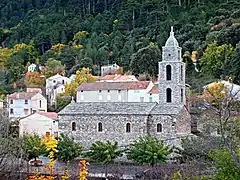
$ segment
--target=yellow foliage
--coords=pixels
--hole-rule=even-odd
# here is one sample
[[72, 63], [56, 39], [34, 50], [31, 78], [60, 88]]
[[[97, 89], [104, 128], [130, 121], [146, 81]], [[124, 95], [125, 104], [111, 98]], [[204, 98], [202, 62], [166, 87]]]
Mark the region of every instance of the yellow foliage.
[[0, 48], [0, 64], [2, 67], [6, 67], [8, 62], [8, 61], [11, 57], [14, 52], [14, 50], [13, 49], [5, 48]]
[[66, 84], [65, 87], [66, 94], [71, 96], [75, 96], [76, 94], [76, 90], [82, 83], [87, 82], [94, 82], [98, 79], [91, 74], [91, 70], [88, 68], [82, 68], [79, 72], [79, 69], [76, 73], [76, 77], [75, 80], [70, 83], [72, 84]]
[[25, 83], [27, 87], [41, 87], [43, 86], [45, 82], [45, 78], [43, 74], [38, 72], [29, 72], [26, 74], [26, 78]]
[[64, 44], [59, 43], [57, 44], [52, 46], [51, 49], [52, 50], [54, 51], [56, 55], [60, 55], [61, 54], [61, 50], [64, 46]]
[[28, 47], [28, 45], [24, 43], [20, 43], [22, 44], [16, 44], [14, 47], [15, 50], [19, 51], [21, 49], [27, 49]]
[[89, 163], [85, 160], [84, 159], [80, 161], [80, 171], [79, 175], [80, 175], [79, 179], [82, 180], [87, 180], [88, 170], [87, 165], [89, 165]]
[[213, 105], [218, 105], [222, 103], [227, 94], [227, 89], [224, 85], [223, 83], [219, 82], [215, 82], [211, 84], [210, 84], [204, 92], [203, 91], [204, 98], [207, 102]]

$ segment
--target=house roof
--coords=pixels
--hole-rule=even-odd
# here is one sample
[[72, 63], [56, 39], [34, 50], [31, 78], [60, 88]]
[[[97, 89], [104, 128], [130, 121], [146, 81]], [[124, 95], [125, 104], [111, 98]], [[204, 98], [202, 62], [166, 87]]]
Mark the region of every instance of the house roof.
[[39, 93], [33, 92], [16, 92], [10, 95], [9, 96], [10, 99], [30, 99], [37, 94]]
[[36, 113], [44, 116], [50, 118], [54, 120], [58, 120], [58, 114], [55, 112], [36, 112]]
[[131, 82], [103, 82], [85, 83], [81, 84], [78, 88], [77, 91], [82, 91], [80, 90], [86, 91], [90, 91], [107, 90], [131, 90], [146, 89], [148, 86], [150, 82], [151, 81], [135, 81]]
[[156, 84], [154, 84], [154, 85], [150, 91], [149, 90], [148, 94], [158, 94], [159, 93], [158, 89], [158, 85]]
[[56, 75], [49, 77], [48, 80], [51, 80], [63, 77], [62, 75], [56, 74]]
[[134, 75], [126, 75], [117, 74], [113, 75], [106, 75], [100, 78], [100, 81], [116, 81], [114, 82], [123, 81], [138, 81]]
[[89, 115], [118, 115], [122, 114], [135, 115], [139, 115], [160, 114], [175, 114], [179, 113], [179, 106], [173, 107], [171, 107], [171, 112], [169, 112], [169, 108], [160, 106], [158, 103], [154, 102], [153, 103], [147, 102], [143, 103], [139, 102], [91, 102], [83, 102], [79, 103], [71, 102], [70, 104], [66, 106], [63, 110], [58, 113], [58, 115], [84, 115], [82, 114]]

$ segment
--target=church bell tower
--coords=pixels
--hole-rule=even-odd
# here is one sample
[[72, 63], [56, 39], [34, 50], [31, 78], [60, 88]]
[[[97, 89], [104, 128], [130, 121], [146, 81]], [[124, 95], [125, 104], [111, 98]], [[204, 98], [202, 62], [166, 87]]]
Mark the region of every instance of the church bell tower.
[[162, 62], [159, 62], [159, 86], [158, 84], [159, 92], [159, 104], [163, 106], [180, 105], [185, 105], [186, 103], [185, 90], [185, 64], [182, 60], [182, 49], [179, 45], [175, 37], [174, 36], [173, 27], [171, 27], [171, 30], [170, 35], [166, 42], [165, 46], [162, 49]]

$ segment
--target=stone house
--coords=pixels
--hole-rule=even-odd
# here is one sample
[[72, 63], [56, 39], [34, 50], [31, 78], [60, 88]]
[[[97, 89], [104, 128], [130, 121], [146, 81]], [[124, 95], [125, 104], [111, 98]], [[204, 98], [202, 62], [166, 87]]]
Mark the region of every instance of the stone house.
[[153, 84], [151, 81], [135, 81], [131, 82], [100, 82], [88, 83], [84, 83], [79, 86], [77, 90], [77, 102], [146, 102], [146, 98], [145, 97], [148, 91], [152, 88]]
[[116, 64], [112, 64], [104, 66], [101, 67], [101, 76], [103, 76], [111, 73], [115, 73], [117, 69], [121, 68], [115, 63]]
[[8, 107], [9, 117], [12, 118], [19, 118], [27, 116], [35, 112], [41, 111], [43, 112], [47, 112], [47, 100], [41, 93], [31, 92], [16, 92], [8, 96]]
[[84, 146], [87, 148], [94, 142], [98, 140], [104, 140], [117, 141], [120, 146], [128, 146], [132, 141], [141, 136], [151, 135], [163, 140], [168, 144], [179, 146], [181, 138], [190, 135], [191, 131], [191, 117], [186, 105], [185, 86], [185, 64], [182, 60], [182, 55], [181, 50], [176, 39], [175, 40], [173, 29], [171, 29], [170, 35], [163, 49], [162, 57], [162, 62], [159, 62], [159, 80], [158, 85], [159, 103], [155, 102], [89, 102], [76, 103], [73, 101], [61, 111], [58, 113], [59, 119], [59, 132], [66, 133], [72, 136]]
[[68, 83], [69, 84], [71, 83], [71, 79], [68, 78], [64, 76], [57, 74], [47, 79], [46, 80], [46, 93], [48, 101], [51, 104], [49, 105], [54, 105], [56, 101], [56, 96], [57, 94], [65, 92], [65, 90], [64, 85]]
[[31, 134], [37, 134], [40, 136], [49, 136], [51, 135], [58, 136], [58, 117], [57, 113], [53, 112], [36, 112], [20, 119], [19, 122], [19, 134], [21, 137], [24, 133]]

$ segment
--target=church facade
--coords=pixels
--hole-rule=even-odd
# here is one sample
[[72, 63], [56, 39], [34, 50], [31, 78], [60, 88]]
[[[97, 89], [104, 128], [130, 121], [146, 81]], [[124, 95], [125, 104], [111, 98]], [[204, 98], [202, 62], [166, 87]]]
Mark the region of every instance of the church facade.
[[87, 149], [94, 142], [99, 140], [102, 141], [117, 141], [120, 146], [126, 146], [139, 137], [148, 135], [156, 137], [163, 140], [168, 144], [179, 145], [181, 137], [188, 136], [191, 132], [191, 118], [186, 105], [185, 88], [185, 63], [182, 62], [182, 53], [174, 34], [172, 27], [168, 40], [163, 48], [162, 58], [162, 62], [159, 62], [159, 81], [158, 85], [159, 93], [159, 103], [145, 103], [137, 102], [133, 103], [129, 102], [81, 102], [77, 103], [73, 101], [61, 111], [58, 113], [59, 119], [59, 133], [65, 133], [73, 137], [78, 141]]

